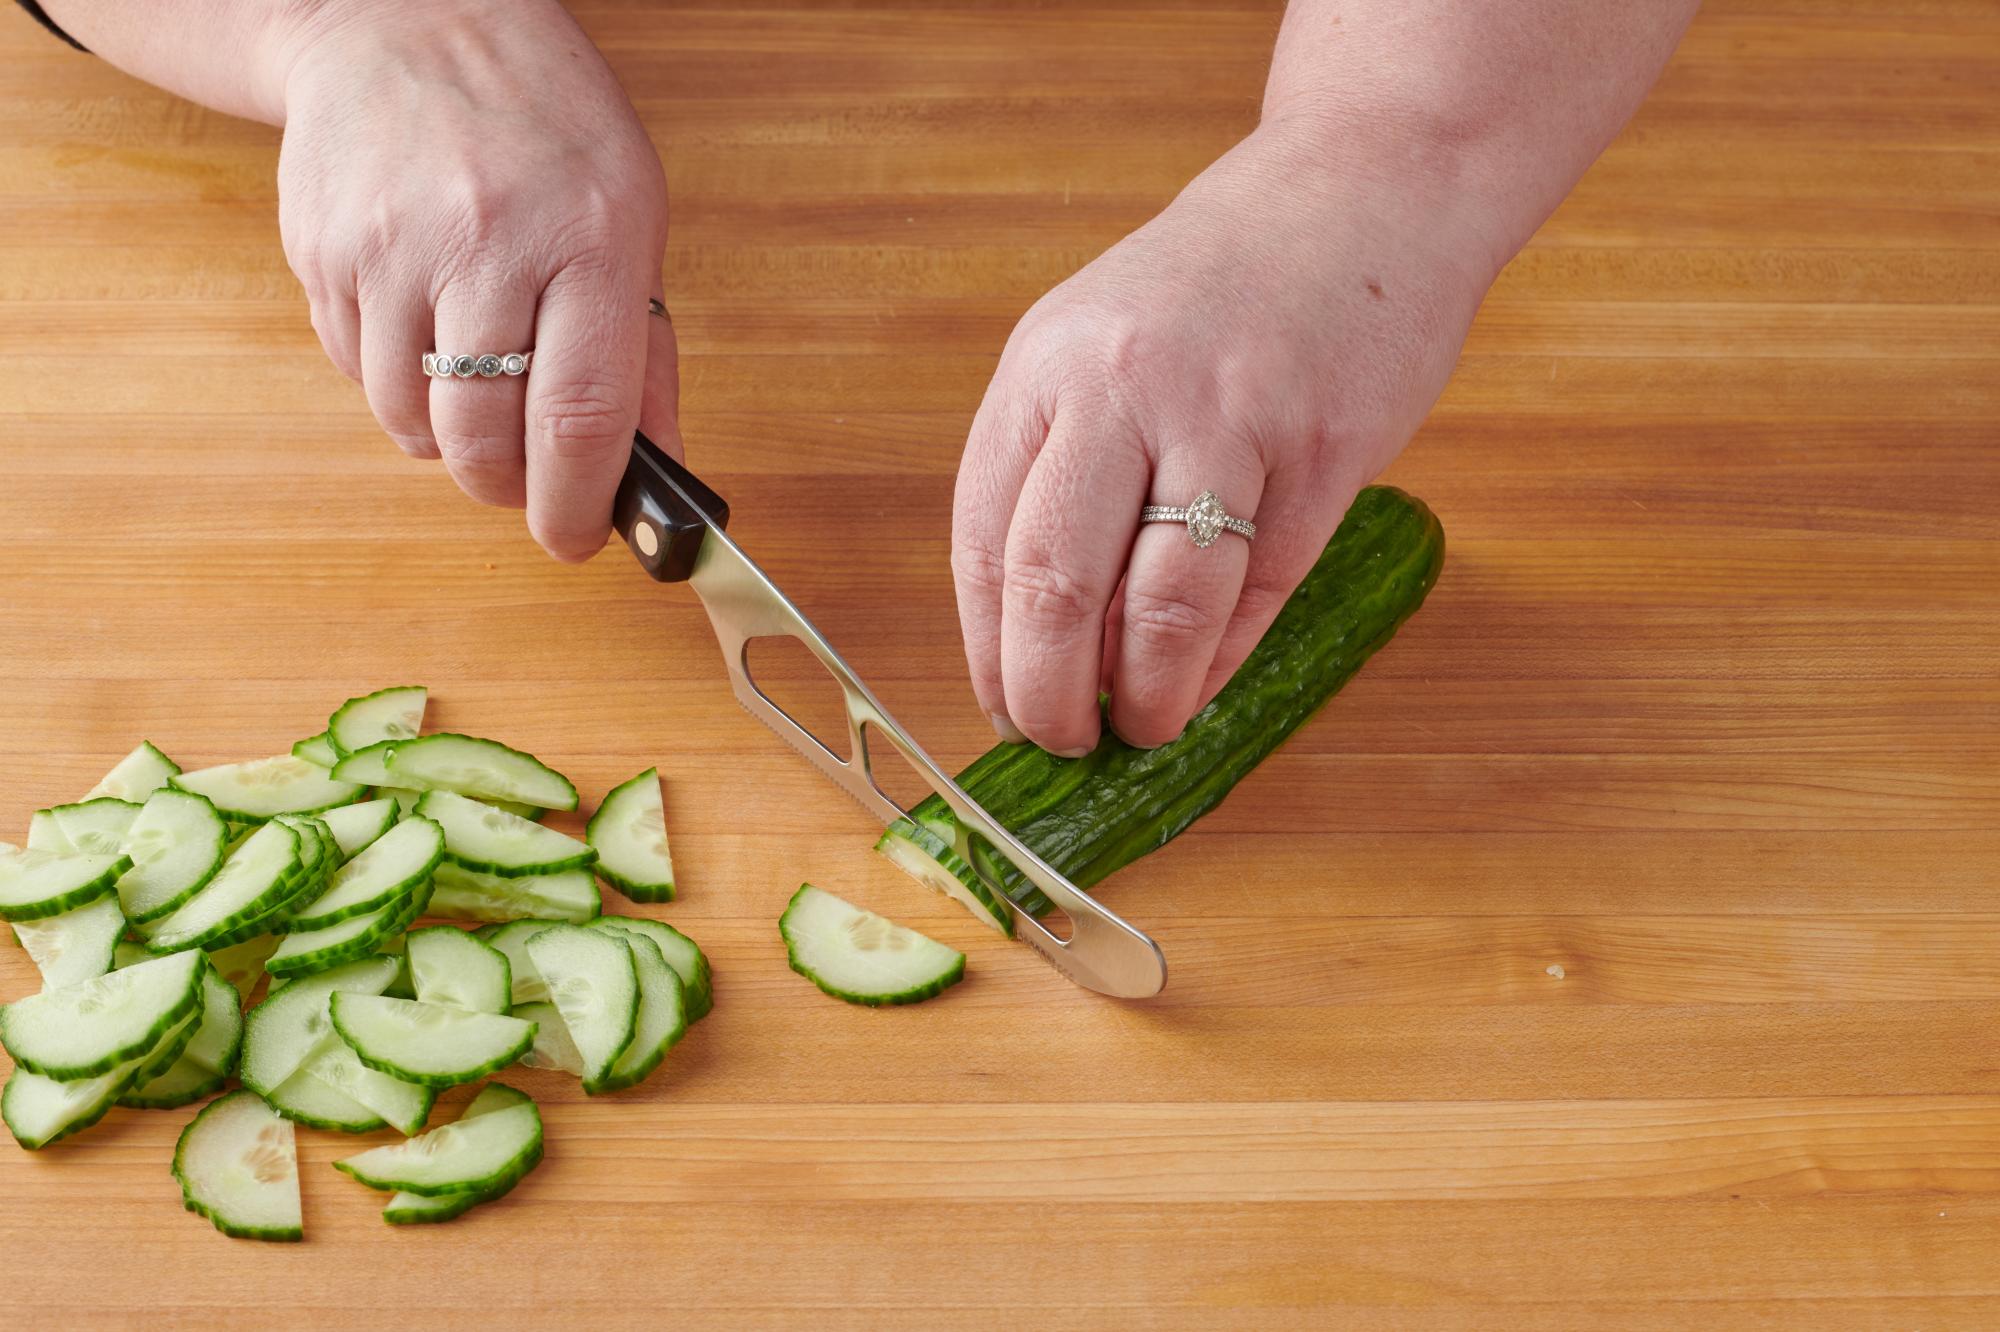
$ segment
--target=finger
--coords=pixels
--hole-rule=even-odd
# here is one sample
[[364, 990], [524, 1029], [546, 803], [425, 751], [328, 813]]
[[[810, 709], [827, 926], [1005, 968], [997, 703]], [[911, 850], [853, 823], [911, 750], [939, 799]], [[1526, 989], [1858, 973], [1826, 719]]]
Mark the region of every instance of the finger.
[[[1217, 650], [1242, 590], [1250, 549], [1243, 537], [1224, 531], [1207, 548], [1196, 548], [1184, 524], [1148, 523], [1138, 531], [1127, 573], [1122, 625], [1111, 689], [1111, 724], [1119, 735], [1136, 746], [1153, 747], [1177, 738], [1193, 714]], [[1242, 518], [1254, 513], [1264, 488], [1263, 469], [1253, 449], [1209, 451], [1195, 458], [1187, 449], [1172, 450], [1160, 461], [1147, 504], [1187, 506], [1204, 490], [1212, 490], [1229, 513]]]
[[[677, 333], [663, 303], [658, 312], [649, 311], [645, 377], [641, 397], [639, 430], [678, 461], [684, 461], [684, 446], [679, 427]], [[661, 301], [661, 289], [656, 284], [653, 299]]]
[[543, 292], [534, 332], [537, 356], [528, 376], [527, 499], [529, 531], [550, 554], [565, 561], [585, 561], [602, 548], [609, 532], [612, 501], [630, 455], [633, 434], [639, 422], [649, 343], [648, 280], [634, 268], [615, 263], [572, 267], [559, 272]]
[[362, 381], [360, 322], [359, 305], [351, 294], [330, 292], [322, 293], [312, 300], [309, 308], [312, 325], [331, 361], [344, 375], [358, 383]]
[[954, 493], [952, 565], [958, 607], [969, 672], [976, 697], [1003, 741], [1018, 742], [1024, 738], [1007, 715], [1001, 668], [1001, 624], [1007, 532], [1031, 466], [1047, 435], [1047, 425], [1028, 398], [1013, 388], [1004, 364], [975, 416], [960, 465]]
[[1109, 420], [1059, 412], [1025, 483], [1008, 532], [1001, 616], [1001, 670], [1007, 715], [1026, 737], [1066, 757], [1087, 753], [1102, 730], [1097, 700], [1107, 610], [1130, 551], [1151, 464], [1139, 439]]
[[[524, 425], [527, 384], [524, 377], [477, 372], [470, 377], [434, 377], [429, 384], [430, 417], [439, 452], [455, 482], [470, 497], [484, 504], [517, 508], [525, 503]], [[489, 369], [508, 354], [527, 351], [534, 333], [537, 294], [531, 278], [525, 276], [489, 280], [469, 279], [448, 285], [437, 298], [434, 345], [439, 356], [459, 359], [492, 356], [484, 365]]]
[[429, 420], [428, 383], [420, 362], [433, 337], [433, 313], [428, 302], [402, 288], [379, 296], [365, 295], [361, 298], [360, 350], [363, 384], [370, 407], [385, 432], [409, 455], [425, 458], [439, 457]]

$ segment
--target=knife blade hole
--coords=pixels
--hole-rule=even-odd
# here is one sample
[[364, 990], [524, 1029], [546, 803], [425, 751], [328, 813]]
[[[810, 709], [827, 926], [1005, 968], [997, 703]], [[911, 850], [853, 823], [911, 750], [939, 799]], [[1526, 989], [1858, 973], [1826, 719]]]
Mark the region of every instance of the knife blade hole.
[[866, 770], [870, 781], [876, 791], [907, 814], [934, 791], [930, 780], [887, 735], [871, 725], [863, 724], [862, 733], [867, 759]]
[[837, 681], [804, 644], [787, 635], [755, 638], [745, 644], [744, 669], [757, 693], [787, 716], [829, 752], [845, 761], [851, 757], [844, 695]]

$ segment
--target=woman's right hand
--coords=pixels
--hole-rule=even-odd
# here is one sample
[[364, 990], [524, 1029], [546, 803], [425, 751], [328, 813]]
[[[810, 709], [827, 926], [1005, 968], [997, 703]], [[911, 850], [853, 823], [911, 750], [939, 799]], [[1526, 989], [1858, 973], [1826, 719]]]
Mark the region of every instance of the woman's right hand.
[[[279, 169], [280, 223], [286, 255], [310, 298], [313, 324], [335, 365], [362, 384], [381, 427], [410, 455], [442, 458], [456, 483], [476, 501], [525, 509], [532, 536], [557, 559], [585, 560], [603, 546], [635, 427], [678, 455], [676, 346], [670, 324], [648, 315], [647, 298], [658, 296], [668, 217], [663, 168], [629, 100], [595, 47], [555, 0], [331, 0], [311, 9], [290, 45], [283, 89], [285, 129]], [[431, 380], [421, 370], [423, 353], [500, 354], [535, 350], [526, 376]]]

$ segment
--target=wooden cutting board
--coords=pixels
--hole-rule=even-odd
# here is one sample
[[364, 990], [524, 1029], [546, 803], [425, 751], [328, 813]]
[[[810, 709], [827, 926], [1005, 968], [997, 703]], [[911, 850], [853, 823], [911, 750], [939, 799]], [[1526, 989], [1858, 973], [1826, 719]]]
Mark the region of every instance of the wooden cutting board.
[[[170, 101], [0, 15], [0, 832], [81, 791], [142, 735], [191, 766], [281, 751], [354, 691], [425, 681], [440, 725], [503, 736], [572, 773], [590, 799], [649, 763], [663, 768], [684, 900], [660, 909], [714, 958], [717, 1008], [643, 1090], [589, 1103], [561, 1076], [522, 1073], [548, 1118], [547, 1162], [506, 1201], [449, 1226], [393, 1232], [373, 1196], [327, 1166], [355, 1143], [302, 1131], [307, 1243], [230, 1243], [180, 1209], [167, 1160], [189, 1112], [127, 1113], [38, 1155], [0, 1144], [0, 1325], [1256, 1328], [1994, 1326], [2000, 1316], [2000, 14], [1989, 0], [1734, 0], [1709, 6], [1642, 114], [1497, 285], [1446, 398], [1393, 476], [1442, 514], [1452, 551], [1432, 602], [1329, 709], [1198, 829], [1103, 892], [1164, 943], [1174, 978], [1158, 1002], [1121, 1006], [1079, 992], [874, 859], [865, 817], [733, 706], [693, 598], [649, 583], [618, 550], [580, 569], [543, 560], [512, 513], [480, 509], [388, 445], [316, 344], [274, 232], [274, 133]], [[1265, 3], [681, 8], [606, 0], [577, 7], [639, 100], [677, 192], [666, 284], [681, 334], [691, 457], [736, 506], [735, 530], [937, 753], [961, 763], [989, 740], [963, 680], [946, 559], [951, 476], [966, 427], [1011, 322], [1041, 292], [1146, 217], [1251, 122], [1277, 9]], [[806, 877], [967, 949], [970, 979], [937, 1003], [888, 1013], [833, 1004], [787, 970], [774, 919]], [[33, 988], [25, 955], [2, 948], [0, 994]]]

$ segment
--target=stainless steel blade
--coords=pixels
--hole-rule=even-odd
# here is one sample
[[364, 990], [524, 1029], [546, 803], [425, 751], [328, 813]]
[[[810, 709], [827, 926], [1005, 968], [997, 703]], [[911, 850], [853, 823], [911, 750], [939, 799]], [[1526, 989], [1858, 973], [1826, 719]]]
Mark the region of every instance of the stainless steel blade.
[[[898, 724], [815, 627], [723, 530], [711, 524], [703, 537], [690, 580], [713, 624], [737, 700], [886, 825], [904, 816], [906, 812], [883, 792], [873, 772], [869, 742], [876, 736], [893, 746], [948, 804], [958, 819], [958, 852], [1013, 912], [1015, 933], [1069, 979], [1093, 991], [1121, 998], [1146, 998], [1158, 993], [1166, 983], [1166, 960], [1155, 942], [1075, 886], [977, 805]], [[798, 640], [826, 667], [843, 692], [848, 728], [849, 758], [834, 753], [758, 688], [747, 664], [748, 644], [755, 639], [782, 636]], [[1073, 929], [1065, 940], [1015, 904], [971, 854], [970, 837], [983, 837], [1066, 914]]]

